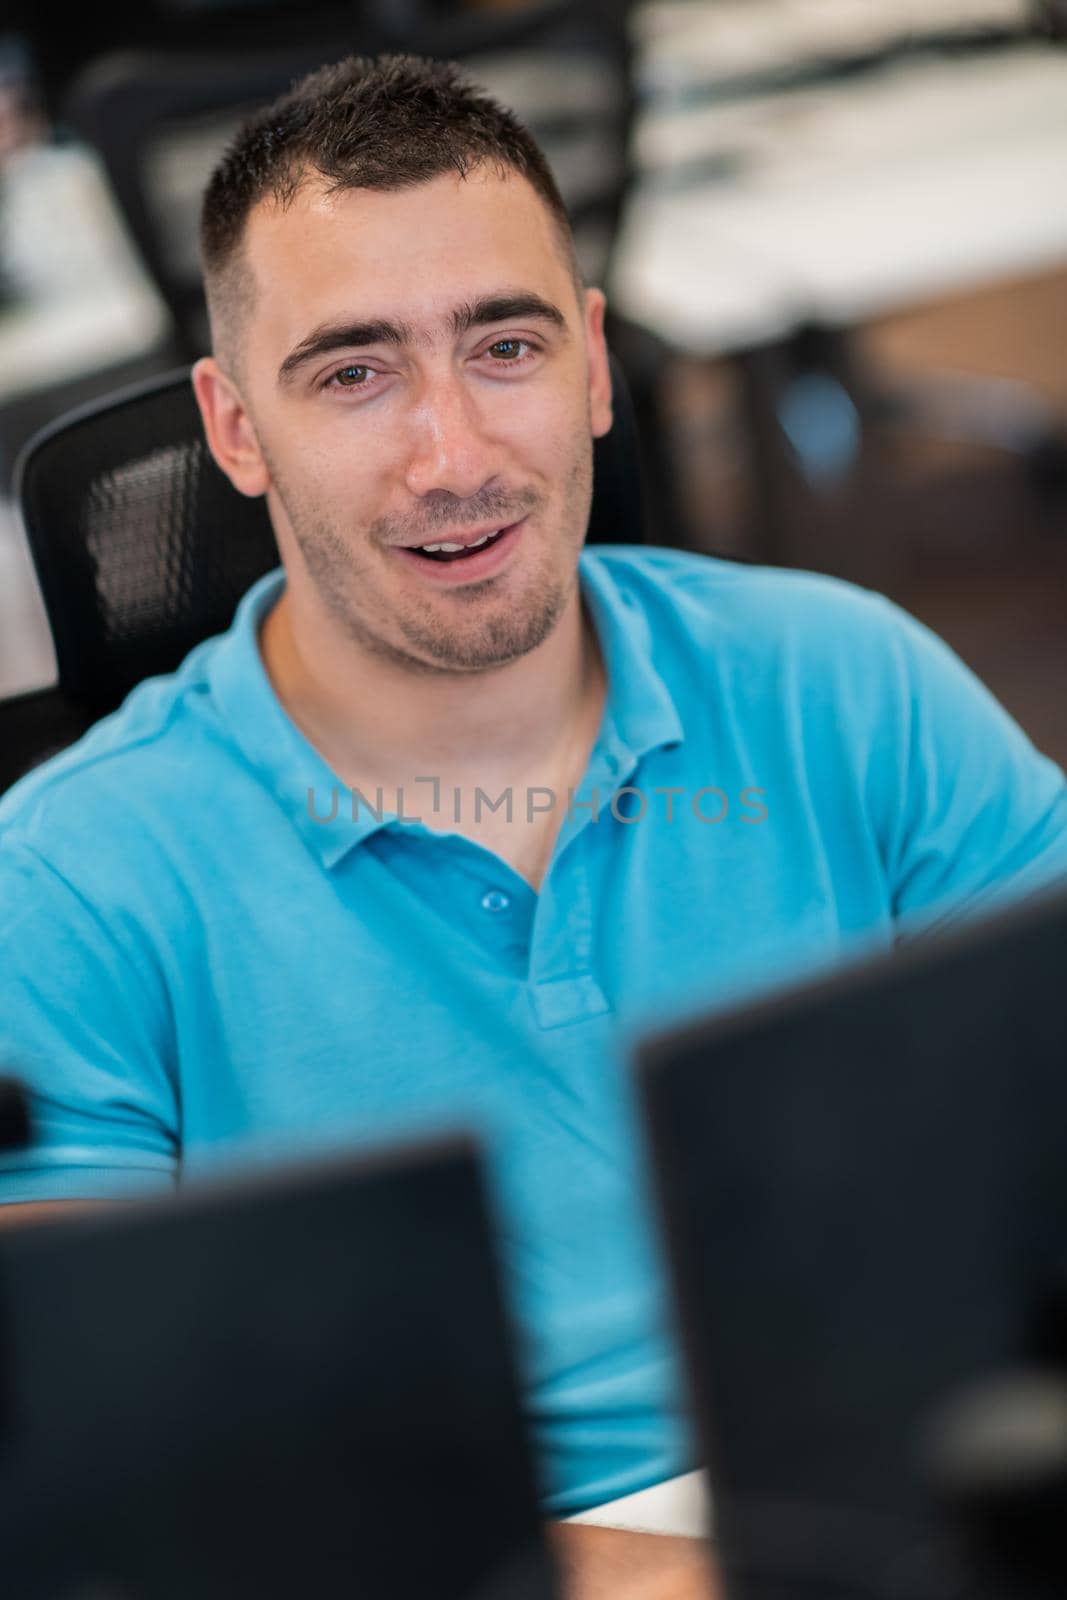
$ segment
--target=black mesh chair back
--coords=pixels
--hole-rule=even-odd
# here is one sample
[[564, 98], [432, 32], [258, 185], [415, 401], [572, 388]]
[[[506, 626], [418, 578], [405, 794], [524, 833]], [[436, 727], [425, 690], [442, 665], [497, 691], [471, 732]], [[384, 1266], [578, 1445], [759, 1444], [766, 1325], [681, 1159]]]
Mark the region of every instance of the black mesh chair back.
[[93, 716], [109, 711], [143, 677], [173, 669], [195, 643], [228, 625], [236, 598], [278, 560], [263, 502], [247, 500], [232, 489], [207, 452], [186, 368], [67, 415], [30, 442], [17, 468], [16, 489], [55, 644], [61, 688]]
[[198, 257], [198, 220], [201, 194], [213, 167], [242, 120], [309, 71], [352, 52], [402, 51], [463, 61], [472, 76], [526, 119], [548, 157], [571, 215], [581, 265], [589, 282], [602, 283], [629, 181], [630, 131], [633, 123], [632, 56], [623, 0], [546, 0], [499, 14], [474, 13], [436, 20], [430, 7], [367, 0], [342, 12], [314, 10], [310, 19], [282, 18], [292, 37], [282, 45], [278, 18], [257, 20], [251, 52], [246, 35], [241, 49], [126, 51], [104, 55], [81, 72], [66, 99], [64, 120], [100, 152], [127, 225], [172, 315], [189, 360], [210, 348]]
[[[238, 600], [255, 580], [279, 563], [264, 499], [247, 499], [234, 489], [208, 452], [187, 368], [69, 414], [29, 442], [17, 469], [17, 493], [55, 644], [61, 689], [67, 701], [93, 719], [114, 708], [142, 678], [174, 670], [192, 646], [229, 626]], [[611, 432], [594, 446], [594, 492], [588, 537], [595, 542], [641, 542], [644, 520], [636, 434], [628, 390], [617, 364], [612, 361], [615, 419]]]

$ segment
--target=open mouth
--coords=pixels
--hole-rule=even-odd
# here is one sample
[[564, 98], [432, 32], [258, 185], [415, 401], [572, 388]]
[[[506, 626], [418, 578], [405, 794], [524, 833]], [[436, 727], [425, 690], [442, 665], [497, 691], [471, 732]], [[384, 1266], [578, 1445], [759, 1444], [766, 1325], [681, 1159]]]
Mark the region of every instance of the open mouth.
[[448, 587], [467, 584], [494, 576], [505, 568], [525, 526], [526, 517], [490, 533], [471, 545], [461, 547], [450, 541], [430, 541], [428, 546], [396, 548], [396, 555], [434, 583]]
[[444, 542], [415, 547], [414, 553], [429, 560], [448, 563], [468, 559], [477, 552], [484, 550], [494, 544], [507, 532], [507, 528], [501, 528], [494, 533], [486, 535], [474, 544], [465, 547]]

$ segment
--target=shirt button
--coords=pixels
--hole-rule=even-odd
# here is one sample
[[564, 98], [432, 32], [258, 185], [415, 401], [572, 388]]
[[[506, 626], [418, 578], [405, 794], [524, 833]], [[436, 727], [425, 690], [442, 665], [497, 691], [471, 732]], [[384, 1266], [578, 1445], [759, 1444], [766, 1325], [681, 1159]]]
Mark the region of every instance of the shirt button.
[[482, 896], [481, 905], [484, 910], [494, 913], [506, 910], [510, 905], [510, 896], [499, 889], [491, 889]]

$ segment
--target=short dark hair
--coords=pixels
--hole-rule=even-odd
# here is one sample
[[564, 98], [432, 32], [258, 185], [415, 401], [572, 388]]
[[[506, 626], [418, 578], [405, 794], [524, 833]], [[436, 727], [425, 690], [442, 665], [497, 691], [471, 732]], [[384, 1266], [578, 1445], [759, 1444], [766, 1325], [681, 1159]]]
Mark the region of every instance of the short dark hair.
[[244, 123], [214, 171], [203, 197], [200, 234], [202, 262], [213, 326], [236, 315], [251, 286], [240, 269], [241, 246], [250, 212], [265, 198], [288, 206], [308, 174], [318, 174], [332, 191], [361, 188], [391, 191], [416, 186], [453, 170], [463, 176], [486, 162], [504, 176], [510, 169], [526, 178], [546, 205], [556, 225], [563, 254], [578, 288], [581, 278], [567, 211], [544, 153], [519, 118], [468, 79], [456, 63], [390, 53], [374, 58], [352, 56], [314, 72]]

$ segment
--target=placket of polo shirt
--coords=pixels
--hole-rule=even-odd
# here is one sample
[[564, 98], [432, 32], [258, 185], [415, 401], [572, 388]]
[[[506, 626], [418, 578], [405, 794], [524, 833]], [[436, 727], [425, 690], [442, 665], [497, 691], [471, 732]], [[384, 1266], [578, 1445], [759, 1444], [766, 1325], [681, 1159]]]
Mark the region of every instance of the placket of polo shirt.
[[460, 835], [439, 833], [419, 823], [404, 825], [390, 821], [367, 846], [430, 913], [457, 926], [489, 956], [505, 960], [515, 975], [525, 976], [535, 895], [529, 884], [489, 849]]
[[564, 823], [535, 914], [530, 955], [530, 999], [537, 1020], [543, 1030], [559, 1027], [608, 1013], [612, 1008], [592, 969], [594, 912], [589, 868], [590, 854], [596, 847], [596, 830], [612, 824], [609, 802], [616, 789], [634, 773], [638, 764], [636, 756], [619, 738], [613, 727], [607, 727], [591, 756], [589, 766], [576, 800], [590, 797], [596, 789], [598, 821], [589, 810], [578, 813]]
[[586, 839], [575, 840], [562, 861], [556, 862], [544, 883], [535, 917], [530, 960], [529, 993], [534, 1014], [542, 1030], [555, 1028], [609, 1012], [611, 1007], [592, 970], [593, 926], [594, 911], [588, 871]]

